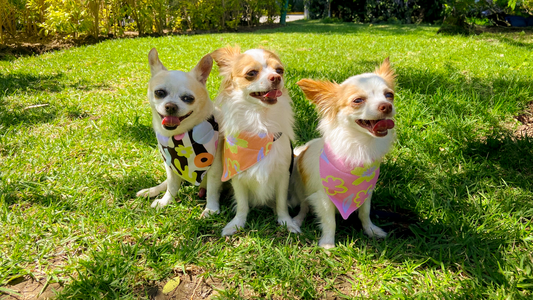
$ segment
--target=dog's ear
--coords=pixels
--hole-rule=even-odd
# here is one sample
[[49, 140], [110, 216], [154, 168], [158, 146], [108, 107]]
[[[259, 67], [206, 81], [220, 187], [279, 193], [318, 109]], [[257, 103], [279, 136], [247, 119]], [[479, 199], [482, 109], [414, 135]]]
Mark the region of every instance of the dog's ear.
[[328, 99], [335, 97], [340, 86], [336, 83], [328, 81], [316, 81], [309, 79], [303, 79], [297, 82], [297, 83], [304, 93], [309, 100], [313, 103], [320, 106], [322, 102]]
[[383, 62], [380, 67], [377, 67], [374, 73], [382, 77], [390, 88], [394, 88], [395, 84], [395, 80], [397, 76], [391, 68], [389, 58], [388, 56]]
[[157, 52], [156, 48], [152, 48], [149, 53], [148, 58], [150, 67], [151, 75], [153, 76], [161, 71], [165, 71], [167, 70], [163, 64], [161, 62], [158, 56], [158, 52]]
[[338, 94], [340, 89], [340, 85], [334, 82], [326, 81], [316, 81], [309, 79], [303, 79], [297, 82], [297, 83], [304, 93], [309, 100], [316, 105], [319, 111], [322, 115], [332, 117], [335, 113], [333, 104], [338, 97]]
[[212, 69], [213, 64], [213, 60], [210, 54], [206, 54], [194, 68], [192, 71], [194, 75], [197, 79], [200, 82], [204, 85], [206, 85], [207, 80]]
[[237, 45], [234, 46], [236, 47], [232, 47], [228, 45], [228, 46], [218, 49], [211, 53], [211, 57], [215, 60], [220, 69], [220, 74], [227, 73], [230, 69], [230, 67], [233, 61], [240, 53], [240, 47]]

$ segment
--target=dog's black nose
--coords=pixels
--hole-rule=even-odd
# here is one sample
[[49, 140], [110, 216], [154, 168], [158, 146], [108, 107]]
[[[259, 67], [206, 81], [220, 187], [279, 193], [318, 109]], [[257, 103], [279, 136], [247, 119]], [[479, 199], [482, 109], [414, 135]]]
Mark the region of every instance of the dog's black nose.
[[167, 115], [171, 115], [175, 114], [178, 110], [178, 106], [176, 104], [172, 103], [166, 103], [165, 106], [165, 110], [167, 114]]

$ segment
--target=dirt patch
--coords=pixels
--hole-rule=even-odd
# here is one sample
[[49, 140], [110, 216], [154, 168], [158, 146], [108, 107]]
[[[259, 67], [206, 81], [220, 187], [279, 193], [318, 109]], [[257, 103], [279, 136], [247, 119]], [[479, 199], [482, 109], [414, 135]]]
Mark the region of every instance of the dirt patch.
[[521, 138], [526, 136], [531, 137], [533, 137], [533, 102], [530, 102], [527, 109], [519, 115], [514, 118], [522, 124], [518, 126], [518, 127], [514, 133], [516, 137]]
[[56, 292], [60, 291], [62, 288], [59, 283], [55, 283], [47, 284], [45, 279], [43, 278], [38, 281], [32, 278], [28, 277], [21, 277], [11, 281], [4, 287], [9, 290], [6, 292], [0, 293], [0, 299], [5, 300], [32, 300], [36, 299], [40, 300], [51, 299], [55, 299]]

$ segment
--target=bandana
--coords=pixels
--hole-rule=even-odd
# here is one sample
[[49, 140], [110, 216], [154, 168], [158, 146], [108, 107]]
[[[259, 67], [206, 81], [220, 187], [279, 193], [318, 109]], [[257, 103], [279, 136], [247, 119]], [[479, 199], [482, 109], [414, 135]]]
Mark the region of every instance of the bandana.
[[223, 182], [227, 181], [236, 175], [248, 169], [266, 157], [270, 151], [273, 143], [275, 141], [281, 136], [281, 133], [273, 134], [264, 134], [252, 135], [245, 133], [240, 133], [236, 135], [229, 135], [225, 137], [224, 156], [224, 167], [222, 179]]
[[343, 218], [347, 219], [351, 213], [358, 209], [366, 200], [370, 198], [375, 187], [379, 174], [380, 161], [375, 161], [368, 165], [361, 164], [353, 169], [346, 166], [343, 160], [336, 157], [331, 151], [328, 144], [325, 144], [319, 159], [319, 171], [323, 187], [330, 200], [335, 204]]
[[166, 165], [170, 167], [179, 177], [197, 186], [201, 183], [208, 169], [212, 165], [218, 144], [218, 124], [212, 115], [209, 119], [197, 125], [192, 129], [186, 133], [168, 137], [156, 133], [159, 144], [159, 149]]

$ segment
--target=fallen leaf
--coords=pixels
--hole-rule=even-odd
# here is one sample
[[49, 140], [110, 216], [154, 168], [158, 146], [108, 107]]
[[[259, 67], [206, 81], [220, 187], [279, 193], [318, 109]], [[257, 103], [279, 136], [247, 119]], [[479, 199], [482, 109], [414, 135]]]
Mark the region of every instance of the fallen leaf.
[[180, 277], [175, 277], [167, 282], [163, 288], [163, 293], [166, 294], [170, 293], [171, 292], [179, 286], [180, 282]]

